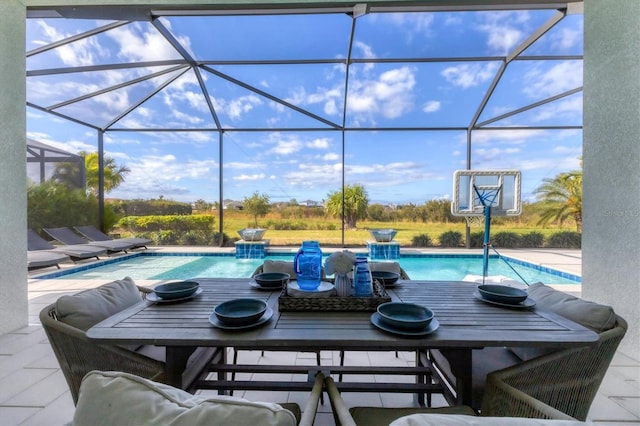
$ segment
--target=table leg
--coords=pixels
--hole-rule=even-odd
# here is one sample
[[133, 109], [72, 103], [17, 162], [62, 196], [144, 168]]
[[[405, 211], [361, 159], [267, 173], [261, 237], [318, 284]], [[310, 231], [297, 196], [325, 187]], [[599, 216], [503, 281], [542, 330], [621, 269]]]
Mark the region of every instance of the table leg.
[[463, 405], [472, 406], [472, 349], [468, 348], [454, 348], [450, 349], [447, 349], [447, 356], [452, 372], [456, 379], [456, 405]]
[[[420, 406], [425, 406], [425, 393], [417, 393], [414, 398], [415, 402]], [[426, 383], [428, 379], [430, 382], [430, 376], [421, 374], [417, 374], [415, 378], [417, 384], [421, 384]], [[422, 367], [424, 366], [421, 359], [421, 354], [420, 350], [415, 350], [415, 365], [418, 367]], [[427, 406], [430, 407], [431, 405], [431, 395], [430, 391], [427, 395]]]
[[167, 384], [181, 389], [183, 388], [182, 375], [186, 368], [189, 358], [198, 347], [170, 346], [166, 346], [165, 372], [167, 379]]

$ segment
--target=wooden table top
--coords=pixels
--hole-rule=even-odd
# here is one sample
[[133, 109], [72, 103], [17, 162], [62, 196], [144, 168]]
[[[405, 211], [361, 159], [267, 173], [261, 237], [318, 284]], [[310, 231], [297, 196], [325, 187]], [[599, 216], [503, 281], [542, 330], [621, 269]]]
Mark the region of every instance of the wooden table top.
[[[408, 337], [381, 331], [370, 322], [371, 312], [278, 312], [278, 298], [281, 292], [259, 290], [249, 285], [249, 279], [206, 278], [197, 280], [203, 290], [201, 295], [184, 302], [169, 304], [154, 304], [147, 302], [131, 307], [91, 328], [87, 333], [90, 338], [103, 343], [124, 344], [128, 343], [153, 344], [161, 346], [224, 346], [244, 348], [278, 349], [276, 348], [339, 350], [343, 349], [376, 350], [414, 350], [420, 348], [450, 347], [459, 348], [480, 348], [486, 346], [536, 346], [557, 347], [584, 346], [597, 340], [597, 334], [560, 316], [537, 309], [512, 309], [493, 305], [477, 300], [473, 295], [477, 284], [466, 282], [404, 281], [387, 291], [393, 300], [420, 304], [431, 308], [440, 324], [437, 331], [426, 336]], [[218, 329], [208, 321], [214, 307], [225, 300], [249, 297], [265, 300], [275, 313], [270, 321], [256, 328], [240, 331]]]

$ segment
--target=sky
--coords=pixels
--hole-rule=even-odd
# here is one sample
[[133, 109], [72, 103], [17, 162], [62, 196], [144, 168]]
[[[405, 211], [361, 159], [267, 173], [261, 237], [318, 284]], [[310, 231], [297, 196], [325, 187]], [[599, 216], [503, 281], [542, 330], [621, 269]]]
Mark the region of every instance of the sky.
[[[27, 108], [27, 137], [73, 153], [97, 151], [98, 129], [104, 129], [104, 153], [130, 169], [122, 186], [106, 194], [110, 198], [162, 198], [180, 201], [219, 201], [221, 180], [223, 199], [241, 200], [255, 193], [267, 194], [272, 202], [327, 200], [329, 193], [340, 189], [344, 169], [345, 184], [363, 184], [371, 202], [401, 204], [453, 198], [453, 172], [467, 168], [467, 129], [507, 55], [555, 14], [555, 10], [370, 14], [356, 18], [350, 68], [339, 62], [347, 57], [352, 18], [346, 14], [254, 16], [162, 17], [159, 21], [195, 60], [207, 61], [198, 73], [173, 61], [183, 59], [150, 22], [132, 22], [59, 47], [35, 52], [51, 43], [107, 25], [109, 21], [52, 19], [30, 19], [27, 23], [27, 100], [93, 126], [88, 127], [33, 108]], [[535, 201], [534, 191], [544, 179], [579, 167], [582, 150], [581, 129], [548, 129], [555, 126], [582, 126], [582, 91], [530, 109], [524, 107], [582, 87], [583, 20], [580, 14], [567, 16], [522, 53], [526, 59], [510, 61], [476, 122], [484, 125], [471, 133], [471, 169], [519, 170], [522, 174], [522, 201]], [[108, 70], [94, 71], [91, 66], [174, 60], [134, 67], [115, 66]], [[220, 137], [209, 103], [225, 131]], [[305, 60], [298, 64], [282, 64], [288, 60]], [[335, 130], [345, 124], [343, 153], [343, 133]], [[436, 61], [417, 61], [421, 58], [440, 58]]]

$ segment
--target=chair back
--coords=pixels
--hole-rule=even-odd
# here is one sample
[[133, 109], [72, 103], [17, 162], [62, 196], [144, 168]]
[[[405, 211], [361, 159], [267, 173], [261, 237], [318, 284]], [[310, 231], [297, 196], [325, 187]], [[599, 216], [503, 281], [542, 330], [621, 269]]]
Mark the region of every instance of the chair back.
[[[589, 410], [619, 344], [627, 331], [627, 322], [616, 314], [616, 325], [611, 329], [601, 332], [596, 345], [563, 350], [529, 360], [508, 368], [488, 374], [482, 406], [482, 416], [505, 416], [550, 418], [536, 406], [536, 400], [581, 421], [586, 420]], [[526, 394], [529, 398], [522, 398], [521, 394]]]
[[89, 372], [94, 370], [115, 371], [127, 372], [160, 381], [164, 380], [164, 363], [140, 355], [128, 349], [113, 345], [100, 345], [88, 339], [84, 331], [58, 320], [55, 304], [51, 304], [43, 309], [40, 313], [40, 320], [69, 387], [74, 403], [77, 403], [79, 390], [82, 379]]

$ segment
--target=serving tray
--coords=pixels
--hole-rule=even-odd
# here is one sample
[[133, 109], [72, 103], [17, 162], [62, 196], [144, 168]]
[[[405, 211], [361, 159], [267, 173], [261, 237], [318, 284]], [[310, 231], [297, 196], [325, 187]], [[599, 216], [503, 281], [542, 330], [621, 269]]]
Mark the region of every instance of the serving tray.
[[391, 297], [385, 291], [384, 286], [376, 280], [374, 280], [373, 287], [373, 297], [340, 297], [336, 296], [324, 297], [311, 297], [289, 296], [287, 293], [287, 285], [284, 285], [278, 301], [280, 311], [376, 311], [377, 306], [383, 303], [391, 301]]

